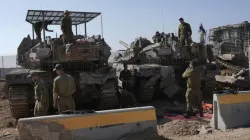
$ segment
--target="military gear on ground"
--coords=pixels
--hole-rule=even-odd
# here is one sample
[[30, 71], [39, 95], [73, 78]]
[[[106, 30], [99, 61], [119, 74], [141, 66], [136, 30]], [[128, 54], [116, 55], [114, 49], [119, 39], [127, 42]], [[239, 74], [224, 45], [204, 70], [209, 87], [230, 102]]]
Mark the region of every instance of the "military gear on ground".
[[64, 44], [71, 43], [72, 43], [73, 39], [72, 25], [72, 21], [70, 17], [67, 15], [66, 15], [62, 18], [61, 23], [61, 29], [63, 33], [63, 38]]
[[185, 72], [184, 72], [182, 76], [183, 78], [187, 78], [187, 86], [186, 95], [187, 109], [188, 113], [190, 111], [192, 111], [192, 107], [195, 105], [197, 105], [200, 112], [202, 109], [202, 94], [200, 89], [201, 87], [201, 73], [197, 67], [195, 67], [195, 61], [193, 61], [189, 64], [194, 67], [188, 67]]
[[34, 116], [42, 116], [47, 115], [48, 110], [49, 106], [49, 96], [45, 83], [41, 80], [36, 82], [34, 87], [35, 95], [35, 103], [34, 112]]

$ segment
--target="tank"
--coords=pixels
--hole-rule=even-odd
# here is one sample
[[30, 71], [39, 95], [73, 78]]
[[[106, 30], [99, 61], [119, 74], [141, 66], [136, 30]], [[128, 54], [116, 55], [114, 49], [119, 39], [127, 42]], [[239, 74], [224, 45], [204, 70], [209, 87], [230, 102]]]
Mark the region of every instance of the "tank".
[[[184, 48], [180, 47], [177, 37], [172, 33], [166, 34], [162, 33], [158, 38], [156, 35], [153, 37], [154, 43], [145, 38], [140, 37], [135, 39], [136, 40], [130, 44], [132, 45], [127, 45], [123, 42], [119, 42], [128, 49], [124, 50], [119, 50], [117, 55], [115, 58], [116, 61], [113, 66], [117, 68], [118, 76], [123, 64], [128, 64], [128, 68], [133, 72], [133, 78], [131, 79], [132, 91], [135, 95], [138, 101], [142, 102], [147, 101], [152, 101], [156, 96], [161, 97], [166, 95], [169, 98], [182, 95], [178, 93], [183, 93], [186, 86], [186, 84], [182, 78], [182, 74], [188, 66], [190, 61], [194, 59], [198, 59], [201, 65], [201, 68], [205, 80], [205, 71], [207, 63], [207, 48], [211, 48], [211, 44], [210, 46], [203, 43], [199, 43], [193, 42], [190, 46], [192, 55], [188, 54], [186, 47]], [[208, 85], [204, 90], [208, 87]]]
[[[214, 46], [212, 50], [213, 50], [214, 55], [216, 62], [218, 65], [220, 70], [220, 74], [217, 77], [217, 82], [219, 82], [221, 86], [218, 87], [225, 88], [229, 88], [227, 87], [234, 88], [241, 89], [241, 87], [246, 90], [246, 86], [243, 86], [246, 81], [248, 85], [249, 74], [245, 72], [240, 74], [241, 78], [239, 79], [233, 79], [236, 80], [236, 81], [232, 83], [228, 82], [229, 79], [232, 79], [232, 76], [239, 74], [243, 69], [247, 69], [249, 66], [249, 47], [250, 27], [250, 23], [247, 21], [242, 22], [242, 23], [226, 25], [210, 29], [210, 32], [208, 38], [211, 44]], [[237, 84], [237, 81], [242, 84]]]
[[[213, 48], [213, 52], [218, 62], [224, 61], [233, 65], [234, 65], [238, 66], [242, 68], [244, 67], [248, 67], [248, 48], [250, 44], [249, 45], [250, 29], [250, 23], [247, 21], [244, 22], [236, 24], [232, 24], [210, 29], [209, 38], [209, 40], [214, 47]], [[233, 72], [241, 71], [239, 67], [238, 69], [233, 70]], [[229, 66], [223, 65], [227, 68]]]
[[[9, 91], [9, 101], [12, 114], [15, 119], [33, 116], [34, 101], [35, 103], [34, 97], [33, 84], [30, 78], [26, 78], [30, 71], [39, 69], [41, 72], [41, 77], [46, 83], [51, 96], [50, 99], [50, 114], [54, 114], [56, 111], [52, 106], [52, 94], [53, 80], [57, 75], [52, 70], [55, 65], [59, 63], [64, 67], [66, 73], [67, 73], [74, 77], [77, 89], [73, 95], [75, 100], [77, 110], [89, 109], [102, 110], [117, 108], [119, 107], [118, 95], [119, 95], [117, 83], [116, 69], [111, 66], [109, 66], [107, 61], [110, 55], [111, 48], [100, 35], [88, 37], [87, 32], [86, 23], [100, 15], [102, 13], [88, 12], [74, 12], [70, 11], [70, 15], [72, 20], [72, 26], [76, 26], [76, 31], [74, 35], [73, 43], [64, 45], [62, 39], [57, 37], [53, 38], [44, 34], [43, 41], [38, 41], [34, 39], [34, 29], [33, 32], [33, 39], [28, 36], [23, 39], [17, 50], [17, 64], [23, 67], [20, 69], [11, 71], [6, 75]], [[28, 10], [26, 21], [33, 24], [39, 19], [52, 20], [52, 25], [60, 25], [60, 19], [63, 15], [63, 11]], [[85, 27], [85, 35], [77, 35], [77, 26], [84, 23]]]

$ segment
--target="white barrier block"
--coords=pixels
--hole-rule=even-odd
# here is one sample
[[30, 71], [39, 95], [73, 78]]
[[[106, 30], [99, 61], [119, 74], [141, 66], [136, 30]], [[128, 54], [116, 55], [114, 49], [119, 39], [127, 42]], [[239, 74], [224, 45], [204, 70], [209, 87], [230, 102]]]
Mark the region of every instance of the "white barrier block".
[[155, 108], [151, 106], [146, 107], [140, 107], [123, 109], [100, 111], [93, 113], [81, 114], [59, 115], [48, 116], [28, 118], [20, 119], [18, 122], [18, 128], [20, 140], [33, 140], [37, 139], [46, 140], [109, 140], [115, 140], [121, 138], [125, 135], [142, 131], [145, 129], [152, 128], [157, 133], [157, 124], [156, 117]]
[[241, 91], [237, 93], [239, 94], [214, 94], [213, 97], [213, 116], [210, 124], [212, 128], [224, 130], [234, 128], [242, 127], [246, 127], [250, 126], [250, 91]]

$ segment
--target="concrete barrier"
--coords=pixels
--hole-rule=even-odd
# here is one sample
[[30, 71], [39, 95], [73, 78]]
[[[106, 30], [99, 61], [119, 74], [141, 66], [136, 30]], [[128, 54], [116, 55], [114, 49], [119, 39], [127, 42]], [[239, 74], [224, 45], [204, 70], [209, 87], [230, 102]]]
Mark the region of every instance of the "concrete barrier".
[[233, 128], [244, 127], [250, 126], [250, 91], [239, 91], [238, 94], [214, 94], [213, 97], [213, 115], [212, 119], [210, 123], [213, 128], [218, 129], [224, 130]]
[[115, 140], [127, 135], [128, 134], [139, 132], [145, 129], [153, 129], [156, 133], [157, 129], [157, 124], [156, 117], [155, 108], [151, 106], [141, 107], [123, 109], [100, 111], [93, 113], [82, 114], [58, 115], [49, 116], [26, 118], [18, 120], [18, 129], [20, 140], [33, 140], [37, 139], [42, 140]]

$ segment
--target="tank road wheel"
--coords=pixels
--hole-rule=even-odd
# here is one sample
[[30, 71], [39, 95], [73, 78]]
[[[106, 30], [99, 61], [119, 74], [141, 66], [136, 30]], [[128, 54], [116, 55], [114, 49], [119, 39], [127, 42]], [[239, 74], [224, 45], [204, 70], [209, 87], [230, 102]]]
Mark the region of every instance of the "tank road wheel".
[[13, 85], [9, 87], [9, 101], [10, 109], [12, 113], [12, 116], [17, 119], [26, 117], [30, 117], [31, 115], [31, 113], [29, 105], [29, 93], [32, 93], [32, 90], [29, 85]]
[[116, 81], [112, 79], [113, 80], [107, 80], [105, 84], [101, 86], [100, 102], [98, 108], [98, 110], [104, 110], [118, 108], [119, 106], [119, 102], [117, 94], [118, 92], [117, 83]]
[[140, 80], [140, 84], [139, 91], [138, 91], [135, 93], [136, 97], [139, 102], [145, 102], [152, 101], [152, 100], [154, 96], [155, 91], [155, 87], [154, 86], [150, 86], [146, 88], [144, 87], [146, 83], [148, 80]]

